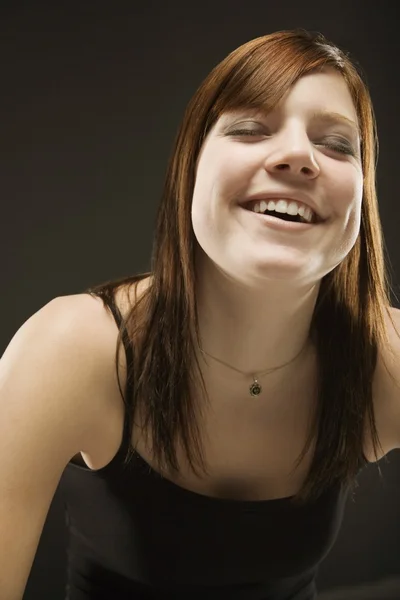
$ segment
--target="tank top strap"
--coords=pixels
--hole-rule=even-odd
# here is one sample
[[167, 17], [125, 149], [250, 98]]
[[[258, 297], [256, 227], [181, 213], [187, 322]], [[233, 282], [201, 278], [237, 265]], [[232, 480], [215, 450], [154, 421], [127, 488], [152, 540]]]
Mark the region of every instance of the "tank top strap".
[[100, 297], [105, 305], [110, 309], [122, 338], [125, 351], [127, 368], [126, 379], [126, 384], [123, 397], [125, 407], [124, 414], [123, 436], [121, 444], [118, 454], [126, 453], [131, 443], [130, 425], [133, 418], [130, 404], [130, 400], [133, 395], [133, 389], [134, 375], [133, 370], [134, 366], [133, 361], [133, 348], [126, 328], [124, 324], [122, 315], [115, 301], [114, 295], [105, 290], [95, 290], [86, 293]]

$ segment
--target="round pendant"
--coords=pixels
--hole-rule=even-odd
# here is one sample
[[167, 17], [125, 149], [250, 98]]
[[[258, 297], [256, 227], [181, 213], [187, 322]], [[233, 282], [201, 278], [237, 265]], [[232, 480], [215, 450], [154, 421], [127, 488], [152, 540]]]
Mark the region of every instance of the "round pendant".
[[261, 392], [262, 388], [260, 384], [259, 384], [256, 379], [251, 385], [249, 389], [250, 389], [250, 392], [251, 396], [258, 396]]

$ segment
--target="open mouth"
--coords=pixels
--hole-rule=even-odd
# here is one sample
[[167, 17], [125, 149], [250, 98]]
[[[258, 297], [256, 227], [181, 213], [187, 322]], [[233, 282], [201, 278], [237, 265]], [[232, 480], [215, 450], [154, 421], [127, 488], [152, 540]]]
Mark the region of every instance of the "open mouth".
[[243, 209], [256, 215], [263, 216], [268, 216], [283, 221], [309, 225], [314, 221], [309, 221], [303, 218], [300, 214], [292, 215], [288, 213], [284, 213], [274, 210], [270, 210], [266, 209], [265, 211], [260, 212], [254, 211], [251, 207], [244, 205], [240, 205]]
[[291, 215], [287, 213], [281, 213], [271, 210], [271, 211], [267, 209], [262, 213], [255, 213], [258, 214], [262, 214], [271, 216], [285, 221], [298, 222], [298, 223], [302, 222], [306, 222], [299, 214], [295, 215]]

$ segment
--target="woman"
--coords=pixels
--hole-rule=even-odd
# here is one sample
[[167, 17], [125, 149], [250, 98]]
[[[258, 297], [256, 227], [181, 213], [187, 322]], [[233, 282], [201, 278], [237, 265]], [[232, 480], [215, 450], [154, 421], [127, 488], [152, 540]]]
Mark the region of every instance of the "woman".
[[[151, 272], [90, 288], [88, 293], [54, 299], [22, 327], [2, 358], [0, 470], [2, 483], [0, 538], [9, 544], [2, 557], [0, 597], [21, 598], [50, 501], [60, 480], [69, 531], [67, 599], [74, 600], [109, 598], [174, 598], [308, 600], [316, 597], [315, 574], [336, 538], [346, 498], [365, 462], [378, 460], [400, 445], [399, 342], [394, 326], [400, 313], [390, 307], [375, 186], [375, 125], [370, 96], [354, 63], [324, 37], [297, 30], [274, 33], [243, 44], [212, 70], [189, 103], [172, 153], [157, 221]], [[17, 377], [17, 363], [26, 365], [24, 382]], [[12, 532], [18, 523], [24, 533], [17, 538]]]

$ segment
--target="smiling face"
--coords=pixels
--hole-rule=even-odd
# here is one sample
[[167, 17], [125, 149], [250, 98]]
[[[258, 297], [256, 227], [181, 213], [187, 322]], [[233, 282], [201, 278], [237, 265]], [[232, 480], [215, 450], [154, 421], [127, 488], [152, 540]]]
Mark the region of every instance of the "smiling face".
[[[199, 156], [192, 202], [192, 223], [195, 236], [201, 249], [199, 259], [206, 266], [216, 268], [230, 278], [249, 285], [257, 286], [267, 279], [287, 279], [308, 284], [317, 282], [344, 259], [355, 243], [360, 227], [363, 179], [356, 111], [346, 83], [340, 74], [332, 69], [302, 77], [278, 105], [269, 113], [246, 108], [222, 114], [206, 138]], [[298, 198], [309, 204], [323, 218], [323, 222], [294, 230], [279, 229], [281, 221], [266, 225], [267, 219], [239, 206], [249, 197], [264, 193], [270, 194], [278, 200], [287, 197]]]

